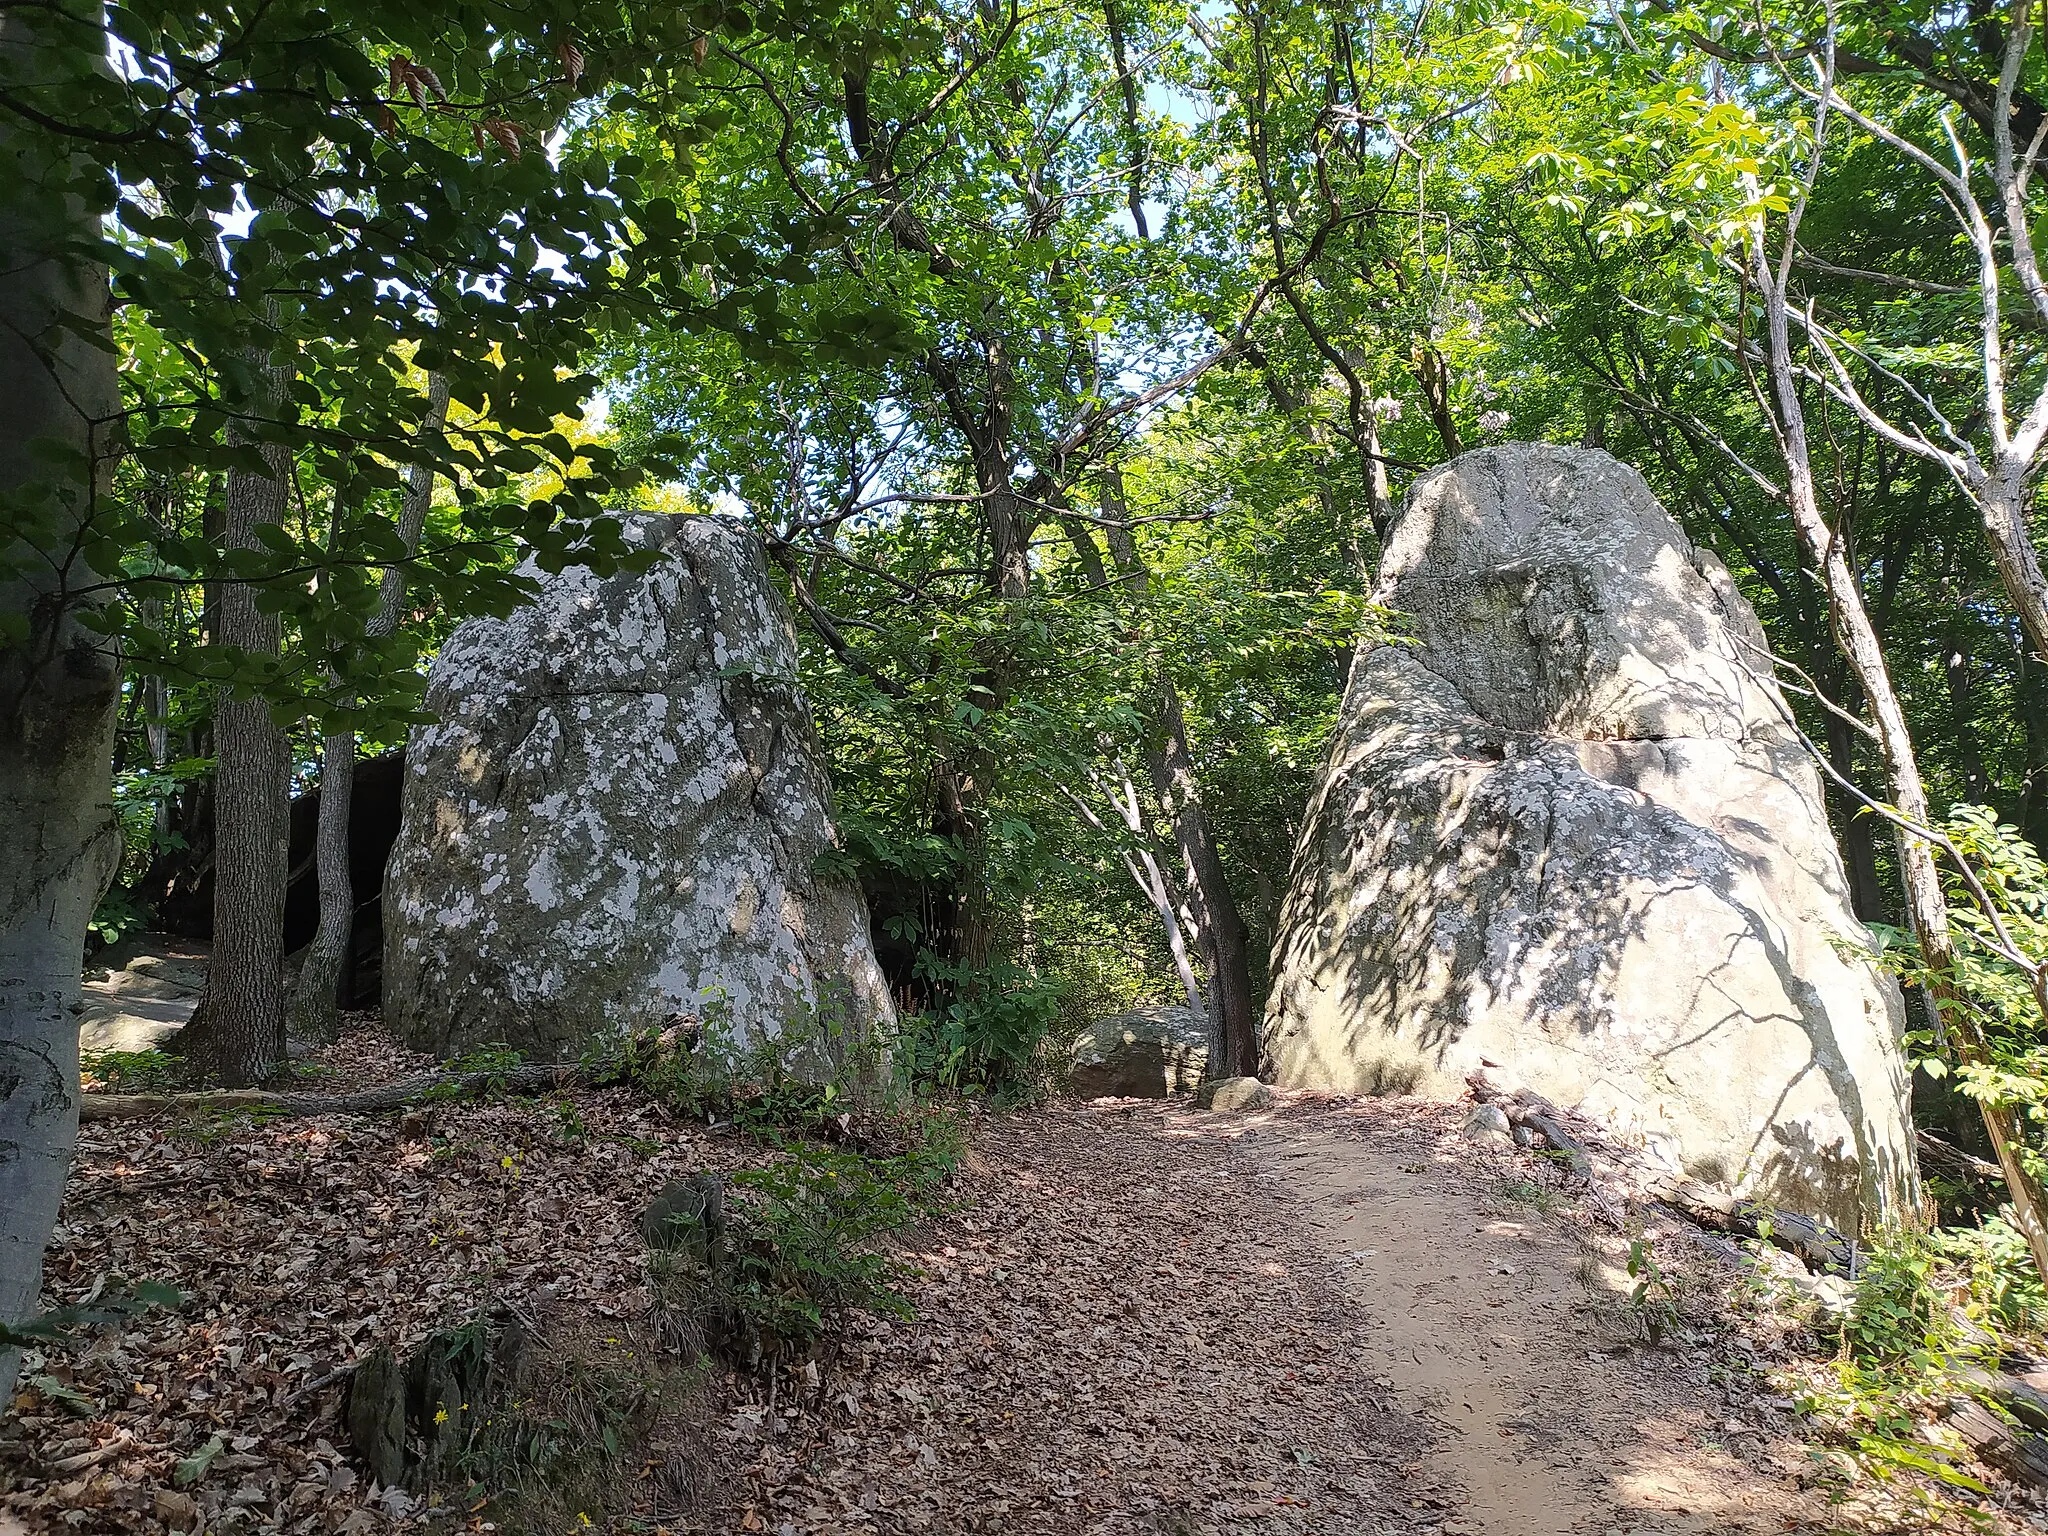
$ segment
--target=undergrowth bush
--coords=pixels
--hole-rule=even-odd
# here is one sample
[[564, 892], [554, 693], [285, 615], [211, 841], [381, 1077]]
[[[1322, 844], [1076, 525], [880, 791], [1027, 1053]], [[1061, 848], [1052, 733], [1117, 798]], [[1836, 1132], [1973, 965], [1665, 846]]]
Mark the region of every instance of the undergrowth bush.
[[888, 1249], [888, 1236], [938, 1209], [965, 1145], [958, 1107], [915, 1070], [904, 1032], [848, 1025], [844, 1009], [820, 1009], [792, 1021], [776, 1037], [745, 1039], [730, 1024], [730, 1010], [714, 997], [701, 1017], [657, 1033], [634, 1034], [606, 1051], [607, 1071], [685, 1115], [726, 1123], [771, 1150], [767, 1162], [734, 1175], [718, 1209], [680, 1218], [679, 1225], [716, 1229], [673, 1233], [650, 1257], [656, 1287], [672, 1305], [690, 1310], [721, 1354], [748, 1369], [828, 1356], [849, 1315], [859, 1311], [907, 1318], [906, 1265]]
[[948, 1000], [936, 1012], [906, 1016], [898, 1036], [902, 1072], [911, 1085], [1010, 1099], [1028, 1097], [1042, 1087], [1041, 1050], [1060, 1013], [1061, 989], [1056, 981], [1006, 961], [973, 967], [947, 962], [927, 952], [918, 957], [916, 972]]
[[81, 1056], [82, 1084], [87, 1091], [128, 1092], [162, 1091], [180, 1085], [183, 1064], [175, 1057], [155, 1048], [138, 1051], [88, 1051]]
[[[1983, 1372], [1996, 1366], [1996, 1338], [1982, 1326], [2014, 1298], [2017, 1278], [2005, 1264], [2015, 1257], [1989, 1245], [1977, 1245], [1952, 1231], [1937, 1235], [1891, 1232], [1871, 1244], [1851, 1307], [1831, 1331], [1838, 1352], [1815, 1379], [1789, 1382], [1800, 1410], [1843, 1443], [1852, 1470], [1887, 1479], [1903, 1472], [1918, 1473], [1951, 1490], [1981, 1497], [1986, 1488], [1968, 1469], [1970, 1454], [1960, 1435], [1939, 1420], [1940, 1409], [1964, 1397], [1976, 1397], [2000, 1413], [1982, 1394]], [[2031, 1261], [2020, 1241], [2016, 1261], [2030, 1270]]]
[[659, 1308], [648, 1320], [627, 1323], [549, 1315], [518, 1335], [514, 1349], [480, 1332], [465, 1347], [497, 1356], [492, 1372], [453, 1373], [476, 1400], [453, 1404], [457, 1430], [435, 1480], [461, 1489], [470, 1508], [489, 1506], [501, 1530], [543, 1536], [602, 1525], [626, 1490], [647, 1489], [658, 1512], [671, 1515], [689, 1509], [708, 1476], [702, 1461], [709, 1413], [708, 1381], [690, 1316]]

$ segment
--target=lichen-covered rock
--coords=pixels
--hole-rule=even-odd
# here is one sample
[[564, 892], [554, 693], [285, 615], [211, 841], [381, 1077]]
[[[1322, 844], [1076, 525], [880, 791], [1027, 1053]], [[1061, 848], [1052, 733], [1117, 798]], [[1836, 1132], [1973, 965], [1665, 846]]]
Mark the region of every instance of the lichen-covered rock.
[[543, 579], [536, 599], [506, 618], [465, 622], [443, 648], [431, 671], [426, 702], [439, 719], [411, 733], [401, 832], [385, 884], [386, 1018], [409, 1043], [447, 1055], [499, 1040], [545, 1058], [574, 1057], [592, 1037], [695, 1018], [754, 1042], [822, 1012], [860, 1028], [892, 1012], [857, 884], [828, 868], [836, 840], [787, 615], [752, 537], [712, 518], [635, 515], [624, 520], [628, 544], [663, 552], [651, 569], [599, 578], [580, 567]]
[[1353, 1092], [1452, 1086], [1481, 1060], [1624, 1133], [1675, 1147], [1692, 1175], [1846, 1225], [1905, 1213], [1916, 1185], [1897, 987], [1872, 964], [1869, 935], [1854, 919], [1815, 773], [1780, 712], [1757, 619], [1713, 554], [1693, 547], [1634, 472], [1600, 452], [1513, 444], [1472, 452], [1418, 481], [1386, 546], [1379, 599], [1407, 615], [1414, 643], [1367, 644], [1355, 662], [1334, 741], [1309, 807], [1279, 928], [1263, 1046], [1274, 1081]]
[[1204, 1014], [1184, 1005], [1154, 1005], [1091, 1021], [1072, 1039], [1071, 1089], [1078, 1098], [1124, 1097], [1157, 1098], [1193, 1092], [1202, 1079], [1208, 1057], [1208, 1024]]

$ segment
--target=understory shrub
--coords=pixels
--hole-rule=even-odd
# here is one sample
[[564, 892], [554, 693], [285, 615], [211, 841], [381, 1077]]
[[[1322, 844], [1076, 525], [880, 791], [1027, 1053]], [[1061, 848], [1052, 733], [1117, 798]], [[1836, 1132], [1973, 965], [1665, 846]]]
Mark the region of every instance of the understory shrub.
[[1842, 1442], [1850, 1468], [1881, 1479], [1912, 1471], [1954, 1491], [1981, 1497], [1985, 1486], [1966, 1469], [1971, 1456], [1963, 1439], [1940, 1417], [1945, 1406], [1974, 1397], [1993, 1413], [2005, 1416], [1983, 1389], [2015, 1321], [2035, 1317], [2039, 1287], [2024, 1240], [2000, 1222], [1980, 1232], [1952, 1228], [1930, 1234], [1890, 1231], [1871, 1242], [1850, 1310], [1827, 1334], [1836, 1345], [1836, 1357], [1816, 1380], [1790, 1383], [1801, 1411]]
[[910, 1316], [903, 1286], [911, 1271], [888, 1247], [889, 1236], [939, 1208], [966, 1143], [958, 1107], [933, 1095], [934, 1078], [917, 1074], [905, 1044], [910, 1033], [849, 1026], [842, 1010], [820, 1010], [792, 1022], [775, 1038], [743, 1040], [729, 1027], [729, 1010], [713, 1005], [691, 1024], [626, 1039], [606, 1057], [609, 1072], [685, 1115], [726, 1122], [772, 1151], [768, 1162], [739, 1172], [687, 1211], [664, 1212], [650, 1237], [652, 1278], [667, 1302], [694, 1315], [707, 1341], [725, 1358], [747, 1369], [828, 1358], [851, 1313]]
[[906, 1016], [900, 1029], [901, 1070], [911, 1085], [1010, 1099], [1026, 1097], [1043, 1086], [1042, 1046], [1060, 1014], [1061, 988], [1055, 980], [1003, 960], [975, 967], [950, 962], [925, 951], [917, 958], [917, 973], [948, 1001], [933, 1012]]

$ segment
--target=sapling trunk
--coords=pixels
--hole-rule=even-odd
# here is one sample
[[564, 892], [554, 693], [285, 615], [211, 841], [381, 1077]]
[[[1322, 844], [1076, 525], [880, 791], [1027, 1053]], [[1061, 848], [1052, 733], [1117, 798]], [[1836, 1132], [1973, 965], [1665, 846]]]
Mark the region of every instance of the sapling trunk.
[[[316, 934], [302, 961], [290, 1003], [290, 1033], [311, 1041], [333, 1040], [338, 1028], [338, 990], [353, 934], [356, 903], [350, 864], [350, 820], [358, 741], [354, 729], [328, 732], [323, 743], [320, 810], [315, 839], [319, 916]], [[432, 498], [435, 476], [429, 465], [415, 464], [409, 468], [397, 529], [407, 556], [417, 551]], [[381, 639], [395, 633], [402, 615], [406, 576], [403, 566], [386, 567], [380, 582], [378, 609], [365, 624], [366, 638]], [[428, 408], [420, 430], [423, 439], [437, 438], [444, 428], [450, 395], [445, 375], [429, 375]]]

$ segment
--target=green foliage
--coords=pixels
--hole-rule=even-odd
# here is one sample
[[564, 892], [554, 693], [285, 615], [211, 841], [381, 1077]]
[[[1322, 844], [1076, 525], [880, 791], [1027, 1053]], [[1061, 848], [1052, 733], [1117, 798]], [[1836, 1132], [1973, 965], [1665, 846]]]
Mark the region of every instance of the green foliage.
[[1972, 1376], [1984, 1366], [1982, 1346], [1967, 1339], [1955, 1325], [1938, 1284], [1943, 1277], [1936, 1252], [1919, 1238], [1900, 1232], [1870, 1246], [1853, 1304], [1839, 1328], [1840, 1351], [1825, 1385], [1800, 1389], [1799, 1409], [1845, 1442], [1858, 1466], [1882, 1478], [1908, 1473], [1924, 1476], [1947, 1488], [1980, 1495], [1987, 1490], [1965, 1468], [1970, 1453], [1954, 1430], [1930, 1425], [1938, 1406], [1973, 1392]]
[[[447, 1062], [444, 1078], [427, 1089], [422, 1098], [428, 1102], [476, 1098], [503, 1097], [510, 1087], [508, 1073], [525, 1063], [523, 1053], [503, 1043], [488, 1043], [461, 1054]], [[485, 1079], [480, 1091], [468, 1087], [455, 1078], [483, 1074]]]
[[25, 1349], [70, 1341], [89, 1329], [115, 1328], [154, 1308], [176, 1309], [186, 1298], [178, 1289], [158, 1280], [133, 1282], [111, 1275], [100, 1282], [86, 1300], [55, 1308], [17, 1324], [0, 1323], [0, 1347]]
[[967, 1093], [1013, 1097], [1030, 1092], [1041, 1073], [1041, 1049], [1060, 1011], [1061, 989], [1057, 982], [1001, 960], [980, 967], [949, 963], [927, 951], [917, 958], [918, 976], [935, 984], [946, 1001], [935, 1014], [913, 1013], [904, 1019], [895, 1045], [902, 1058], [900, 1069], [911, 1084]]
[[113, 787], [113, 803], [122, 838], [122, 853], [116, 876], [97, 905], [88, 929], [101, 945], [114, 945], [126, 934], [146, 927], [151, 915], [133, 894], [133, 887], [158, 855], [185, 847], [185, 836], [172, 828], [168, 805], [187, 787], [212, 773], [212, 759], [197, 756], [179, 759], [159, 768], [117, 770]]
[[2027, 1337], [2048, 1333], [2048, 1289], [2036, 1267], [2023, 1234], [2000, 1216], [1991, 1216], [1975, 1227], [1959, 1226], [1934, 1229], [1928, 1236], [1929, 1246], [1948, 1264], [1958, 1283], [1966, 1286], [1973, 1310], [1989, 1326], [2006, 1336]]
[[434, 1435], [434, 1480], [473, 1510], [488, 1507], [499, 1528], [540, 1536], [584, 1528], [622, 1504], [623, 1489], [641, 1490], [650, 1475], [665, 1504], [687, 1499], [701, 1480], [701, 1442], [707, 1409], [706, 1373], [678, 1319], [657, 1315], [647, 1327], [549, 1315], [530, 1328], [482, 1319], [443, 1335], [438, 1368], [427, 1374], [426, 1392], [446, 1394]]
[[1675, 1336], [1683, 1320], [1683, 1286], [1681, 1277], [1667, 1274], [1658, 1262], [1651, 1239], [1639, 1234], [1631, 1237], [1626, 1269], [1632, 1283], [1628, 1299], [1631, 1311], [1646, 1340], [1656, 1346]]
[[162, 1051], [152, 1049], [140, 1051], [108, 1051], [84, 1052], [81, 1058], [82, 1076], [87, 1086], [97, 1087], [109, 1092], [145, 1092], [166, 1090], [177, 1085], [183, 1077], [183, 1064], [178, 1058]]
[[231, 1136], [287, 1118], [288, 1112], [283, 1105], [275, 1103], [257, 1103], [224, 1107], [203, 1107], [181, 1118], [180, 1131], [203, 1145], [213, 1145]]
[[[2017, 960], [2048, 959], [2048, 870], [2030, 842], [1989, 807], [1966, 804], [1955, 807], [1940, 829], [1954, 854], [1943, 863], [1955, 957], [1955, 1007], [1968, 1009], [1987, 1054], [1980, 1059], [1960, 1058], [1949, 1039], [1925, 1023], [1905, 1038], [1919, 1069], [1936, 1079], [1948, 1078], [1966, 1100], [2010, 1110], [2021, 1137], [2014, 1150], [2035, 1177], [2048, 1176], [2048, 1020], [2035, 979]], [[1911, 986], [1930, 980], [1920, 952], [1907, 933], [1881, 926], [1879, 934], [1884, 962]]]
[[923, 1173], [887, 1159], [873, 1159], [798, 1143], [781, 1159], [764, 1167], [740, 1171], [728, 1207], [727, 1255], [709, 1277], [707, 1305], [727, 1348], [748, 1361], [806, 1359], [856, 1310], [907, 1319], [912, 1313], [900, 1287], [908, 1271], [900, 1260], [878, 1248], [878, 1240], [908, 1224], [919, 1211], [904, 1187]]

